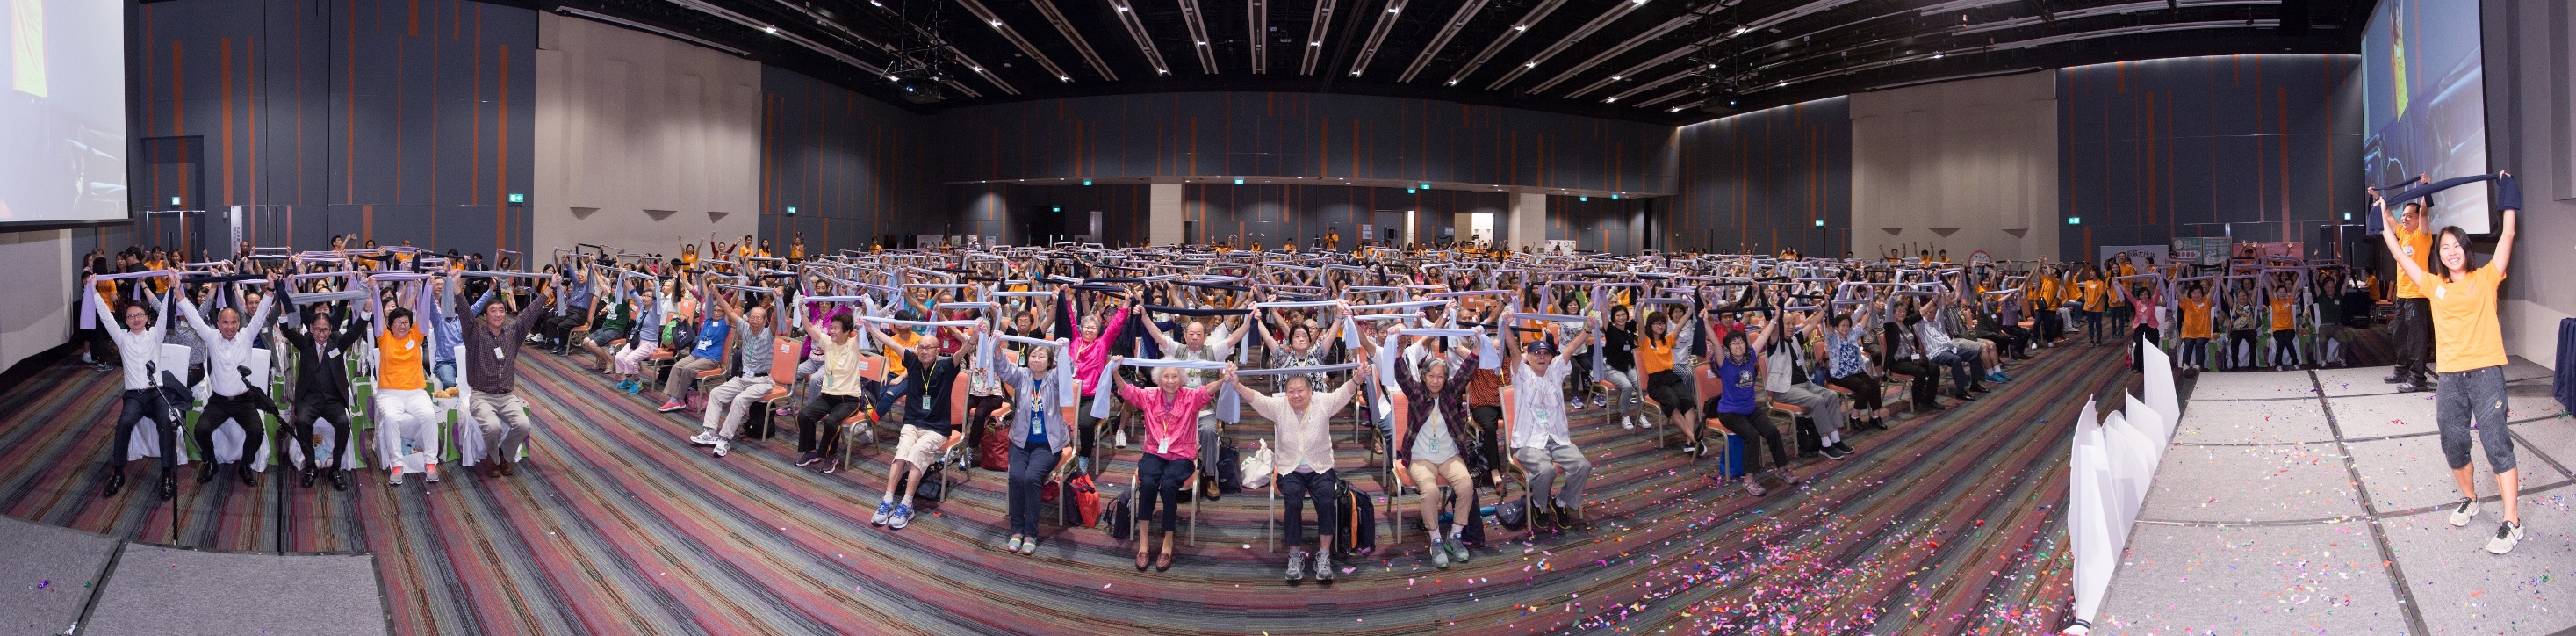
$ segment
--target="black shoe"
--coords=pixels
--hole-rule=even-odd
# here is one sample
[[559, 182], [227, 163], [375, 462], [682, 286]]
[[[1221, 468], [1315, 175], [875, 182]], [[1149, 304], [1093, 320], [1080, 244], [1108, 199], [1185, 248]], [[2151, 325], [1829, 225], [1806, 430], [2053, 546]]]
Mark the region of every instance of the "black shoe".
[[1975, 400], [1975, 397], [1963, 391], [1963, 392], [1954, 393], [1952, 397], [1962, 402], [1971, 402]]
[[1872, 417], [1869, 421], [1869, 426], [1871, 430], [1883, 431], [1888, 429], [1883, 418], [1877, 417]]
[[2414, 382], [2405, 382], [2397, 385], [2396, 389], [2400, 393], [2425, 392], [2431, 389]]
[[1589, 523], [1584, 517], [1579, 507], [1574, 509], [1558, 508], [1559, 523], [1569, 529], [1581, 529], [1589, 527]]
[[1849, 453], [1832, 446], [1827, 446], [1820, 449], [1821, 454], [1832, 460], [1843, 460]]
[[196, 481], [201, 484], [210, 483], [216, 475], [217, 465], [210, 459], [200, 463]]
[[247, 487], [258, 487], [258, 474], [252, 469], [248, 460], [237, 463], [237, 472], [242, 483]]
[[121, 471], [114, 471], [109, 474], [102, 496], [103, 498], [108, 497], [113, 497], [118, 494], [126, 482], [126, 478]]
[[1849, 446], [1845, 441], [1837, 441], [1831, 448], [1838, 450], [1847, 455], [1856, 452], [1854, 448]]
[[178, 481], [175, 474], [165, 471], [159, 481], [158, 494], [163, 501], [168, 501], [175, 497]]
[[330, 472], [330, 480], [334, 490], [345, 492], [348, 488], [348, 484], [345, 470], [334, 470]]
[[1557, 526], [1549, 507], [1542, 504], [1529, 506], [1529, 521], [1531, 529], [1552, 529]]
[[301, 471], [298, 479], [298, 483], [300, 487], [308, 489], [313, 487], [317, 475], [318, 469], [310, 466]]
[[1973, 384], [1966, 390], [1971, 393], [1980, 394], [1990, 392], [1990, 388], [1980, 383], [1978, 384]]
[[2407, 379], [2398, 374], [2392, 373], [2392, 374], [2383, 378], [2383, 383], [2394, 384], [2402, 383]]

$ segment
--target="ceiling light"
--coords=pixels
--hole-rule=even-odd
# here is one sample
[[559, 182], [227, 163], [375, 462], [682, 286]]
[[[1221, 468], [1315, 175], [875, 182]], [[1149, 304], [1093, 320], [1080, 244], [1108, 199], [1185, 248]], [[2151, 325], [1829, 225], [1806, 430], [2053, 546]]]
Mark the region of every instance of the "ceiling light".
[[1310, 46], [1320, 46], [1320, 41], [1316, 41], [1314, 42], [1310, 42]]
[[1452, 79], [1447, 82], [1447, 85], [1453, 86], [1458, 84], [1458, 80]]
[[1615, 102], [1618, 97], [1611, 97], [1604, 100], [1604, 102]]
[[1515, 25], [1513, 30], [1520, 31], [1526, 31], [1528, 27], [1527, 25]]
[[994, 20], [990, 22], [990, 25], [997, 28], [1002, 26], [1003, 22], [999, 20]]
[[1525, 67], [1535, 68], [1534, 67], [1537, 62], [1533, 61], [1525, 64]]
[[765, 33], [772, 34], [776, 34], [778, 31], [777, 27], [772, 26], [764, 28]]
[[1059, 76], [1059, 80], [1068, 82], [1070, 81], [1069, 77], [1065, 76]]
[[1624, 79], [1622, 76], [1615, 75], [1611, 77], [1612, 80], [1617, 81]]
[[1787, 81], [1783, 81], [1778, 84], [1778, 86], [1783, 87], [1787, 86], [1789, 82]]
[[1130, 9], [1125, 6], [1117, 6], [1115, 11], [1122, 12], [1126, 12]]
[[1400, 7], [1391, 7], [1386, 11], [1391, 14], [1398, 13], [1400, 12]]
[[970, 70], [974, 72], [982, 72], [985, 70], [981, 67], [970, 67]]
[[1942, 57], [1942, 53], [1937, 52], [1930, 56], [1934, 59], [1939, 59]]
[[1209, 44], [1204, 41], [1199, 41], [1195, 43], [1198, 46], [1206, 46]]

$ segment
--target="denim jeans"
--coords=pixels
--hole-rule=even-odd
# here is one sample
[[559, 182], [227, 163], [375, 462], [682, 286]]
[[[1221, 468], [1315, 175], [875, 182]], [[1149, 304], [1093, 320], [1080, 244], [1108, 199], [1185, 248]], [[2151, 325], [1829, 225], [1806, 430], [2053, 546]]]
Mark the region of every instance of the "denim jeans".
[[2439, 383], [2436, 389], [2437, 419], [2440, 443], [2449, 467], [2456, 470], [2470, 465], [2471, 429], [2473, 422], [2478, 443], [2483, 448], [2491, 470], [2500, 474], [2514, 469], [2517, 465], [2513, 444], [2506, 427], [2507, 412], [2505, 379], [2502, 366], [2492, 366], [2472, 370], [2437, 374]]
[[1047, 475], [1055, 466], [1058, 457], [1045, 443], [1032, 443], [1012, 447], [1009, 452], [1009, 470], [1006, 520], [1013, 534], [1031, 538], [1036, 537], [1040, 512], [1042, 486]]

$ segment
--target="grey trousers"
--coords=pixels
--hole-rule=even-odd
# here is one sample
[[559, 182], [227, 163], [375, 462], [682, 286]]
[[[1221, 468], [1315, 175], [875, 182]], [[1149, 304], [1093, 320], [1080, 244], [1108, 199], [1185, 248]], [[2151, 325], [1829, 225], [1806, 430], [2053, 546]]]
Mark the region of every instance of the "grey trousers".
[[2469, 466], [2472, 460], [2471, 451], [2472, 423], [2477, 444], [2483, 450], [2492, 472], [2501, 473], [2514, 470], [2517, 466], [2512, 438], [2507, 434], [2506, 386], [2502, 366], [2491, 366], [2471, 370], [2436, 374], [2439, 381], [2436, 391], [2437, 426], [2440, 445], [2450, 468], [2455, 470]]
[[1808, 416], [1814, 423], [1819, 436], [1830, 436], [1837, 433], [1846, 420], [1848, 411], [1848, 398], [1841, 393], [1810, 384], [1792, 384], [1787, 390], [1773, 392], [1773, 402], [1792, 405], [1805, 409]]
[[729, 440], [733, 438], [749, 412], [754, 409], [775, 385], [774, 381], [769, 375], [740, 375], [728, 380], [710, 391], [702, 417], [702, 429], [713, 433], [719, 438]]
[[473, 395], [471, 414], [482, 434], [485, 444], [487, 461], [510, 461], [522, 450], [532, 430], [532, 421], [527, 415], [528, 404], [514, 394], [491, 394], [476, 390]]
[[1515, 460], [1527, 470], [1527, 486], [1533, 498], [1551, 492], [1551, 487], [1561, 474], [1565, 480], [1562, 487], [1554, 490], [1554, 502], [1558, 507], [1579, 509], [1583, 501], [1584, 487], [1592, 473], [1594, 467], [1576, 446], [1547, 440], [1544, 447], [1516, 447], [1512, 450]]

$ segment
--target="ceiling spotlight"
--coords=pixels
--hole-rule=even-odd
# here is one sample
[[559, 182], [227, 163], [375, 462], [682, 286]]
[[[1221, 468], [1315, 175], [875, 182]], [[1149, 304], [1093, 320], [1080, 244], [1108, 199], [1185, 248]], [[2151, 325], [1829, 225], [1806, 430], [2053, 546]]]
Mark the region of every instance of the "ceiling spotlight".
[[1391, 14], [1400, 12], [1400, 7], [1391, 7], [1386, 11]]
[[1611, 97], [1604, 100], [1605, 103], [1610, 102], [1614, 102], [1619, 98], [1615, 97]]
[[1454, 79], [1447, 81], [1447, 85], [1453, 86], [1458, 84], [1459, 80]]
[[1117, 12], [1125, 12], [1129, 11], [1129, 8], [1125, 6], [1117, 6], [1116, 9]]
[[1208, 43], [1204, 41], [1199, 41], [1194, 44], [1200, 46], [1207, 46]]
[[1930, 56], [1934, 59], [1940, 59], [1944, 54], [1937, 52]]
[[1321, 43], [1318, 40], [1314, 42], [1310, 42], [1310, 47], [1319, 47]]
[[1749, 31], [1749, 28], [1745, 26], [1739, 26], [1732, 30], [1732, 35], [1741, 35]]
[[1361, 75], [1361, 71], [1355, 70], [1349, 74], [1353, 76], [1357, 76]]
[[1527, 25], [1516, 25], [1512, 28], [1517, 31], [1526, 31], [1528, 27]]
[[1623, 80], [1622, 76], [1615, 75], [1610, 78], [1615, 81]]
[[1158, 69], [1158, 74], [1164, 75], [1168, 75], [1170, 71], [1162, 69]]
[[985, 70], [981, 67], [970, 67], [970, 70], [974, 72], [982, 72]]
[[1063, 76], [1059, 76], [1059, 80], [1068, 82], [1070, 81], [1069, 77]]
[[997, 28], [1002, 26], [1003, 22], [999, 20], [994, 20], [990, 22], [990, 25]]
[[764, 27], [764, 32], [770, 34], [776, 34], [778, 30], [775, 26]]
[[1778, 86], [1783, 87], [1787, 86], [1789, 82], [1787, 81], [1783, 81], [1778, 84]]
[[1536, 61], [1525, 63], [1525, 67], [1534, 68]]

